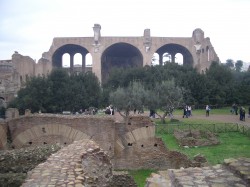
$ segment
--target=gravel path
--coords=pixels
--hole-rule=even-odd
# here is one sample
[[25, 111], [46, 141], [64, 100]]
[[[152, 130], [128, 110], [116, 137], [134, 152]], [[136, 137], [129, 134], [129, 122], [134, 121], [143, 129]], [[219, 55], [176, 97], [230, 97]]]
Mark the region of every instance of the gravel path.
[[[201, 119], [211, 121], [217, 122], [230, 123], [235, 123], [242, 124], [246, 125], [250, 127], [250, 119], [246, 113], [246, 116], [245, 121], [240, 121], [239, 119], [239, 115], [230, 115], [232, 114], [226, 115], [210, 114], [209, 118], [208, 116], [207, 118], [205, 114], [203, 115], [194, 115], [190, 117], [196, 119]], [[114, 118], [115, 116], [116, 121], [120, 121], [119, 122], [123, 121], [123, 119], [118, 112], [115, 112]], [[174, 118], [177, 119], [183, 120], [182, 115], [175, 115]], [[138, 115], [145, 115], [149, 116], [149, 113], [145, 112], [147, 113], [141, 114]]]

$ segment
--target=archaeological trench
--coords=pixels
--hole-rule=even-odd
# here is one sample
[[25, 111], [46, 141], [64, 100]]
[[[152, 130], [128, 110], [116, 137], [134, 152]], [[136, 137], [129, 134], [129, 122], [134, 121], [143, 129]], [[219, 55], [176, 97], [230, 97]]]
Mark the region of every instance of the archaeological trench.
[[[147, 180], [146, 186], [150, 187], [157, 186], [199, 186], [199, 184], [205, 186], [214, 186], [222, 183], [233, 184], [237, 186], [249, 186], [250, 178], [249, 169], [244, 170], [244, 167], [250, 168], [250, 159], [240, 160], [231, 160], [227, 161], [228, 170], [223, 166], [218, 166], [214, 168], [203, 167], [202, 161], [190, 161], [187, 156], [175, 151], [168, 151], [160, 138], [155, 137], [155, 126], [149, 117], [141, 116], [132, 116], [128, 124], [118, 122], [111, 116], [74, 115], [46, 114], [31, 114], [28, 112], [23, 116], [19, 116], [18, 112], [14, 109], [10, 109], [7, 113], [7, 119], [0, 122], [0, 186], [20, 186], [24, 187], [47, 186], [74, 186], [78, 187], [82, 186], [136, 186], [132, 177], [128, 175], [127, 170], [144, 169], [155, 169], [161, 172], [153, 174]], [[241, 175], [234, 175], [238, 172], [230, 172], [235, 167], [234, 171], [246, 171]], [[197, 172], [201, 178], [196, 179]], [[217, 175], [222, 171], [225, 175]], [[210, 172], [211, 176], [205, 176]], [[238, 164], [241, 168], [237, 169]], [[190, 167], [196, 167], [190, 170]]]

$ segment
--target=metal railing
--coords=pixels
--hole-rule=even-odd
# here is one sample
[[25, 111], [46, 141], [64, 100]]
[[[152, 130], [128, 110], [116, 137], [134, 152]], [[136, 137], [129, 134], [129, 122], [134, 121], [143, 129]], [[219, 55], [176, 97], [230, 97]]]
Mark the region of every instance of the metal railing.
[[156, 124], [156, 133], [160, 134], [162, 133], [173, 134], [175, 129], [184, 130], [194, 130], [209, 131], [213, 133], [233, 132], [239, 132], [250, 137], [250, 127], [246, 125], [235, 123], [217, 123], [215, 124]]

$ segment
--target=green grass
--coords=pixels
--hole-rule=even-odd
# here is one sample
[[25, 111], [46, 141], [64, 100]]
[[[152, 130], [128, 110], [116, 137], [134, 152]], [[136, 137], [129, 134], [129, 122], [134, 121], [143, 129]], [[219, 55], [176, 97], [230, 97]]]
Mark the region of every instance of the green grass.
[[135, 181], [138, 186], [139, 187], [144, 187], [146, 182], [146, 178], [148, 178], [149, 177], [151, 173], [156, 172], [156, 170], [146, 169], [142, 169], [140, 170], [133, 170], [129, 171], [129, 174], [133, 177]]
[[228, 158], [249, 157], [250, 159], [250, 138], [244, 135], [237, 132], [230, 132], [226, 133], [220, 133], [218, 134], [221, 144], [212, 146], [208, 146], [195, 148], [185, 148], [179, 147], [179, 146], [176, 140], [172, 134], [161, 134], [162, 139], [169, 150], [176, 150], [181, 152], [187, 155], [192, 159], [194, 155], [199, 154], [199, 153], [205, 156], [209, 163], [209, 164], [213, 165], [217, 164], [222, 163], [224, 159]]
[[[173, 135], [174, 134], [168, 134], [164, 133], [158, 134], [158, 138], [160, 136], [168, 149], [171, 150], [176, 150], [185, 154], [191, 159], [196, 155], [200, 153], [201, 154], [205, 156], [209, 163], [209, 164], [213, 165], [222, 163], [224, 159], [229, 158], [233, 158], [246, 157], [250, 158], [250, 138], [240, 133], [236, 132], [231, 132], [227, 133], [219, 133], [218, 135], [219, 141], [220, 139], [221, 144], [212, 146], [199, 147], [195, 148], [185, 148], [179, 147], [178, 143]], [[139, 170], [129, 171], [129, 173], [134, 179], [138, 187], [144, 187], [146, 182], [146, 178], [148, 178], [152, 172], [158, 172], [155, 170], [151, 170], [147, 169], [149, 170]]]

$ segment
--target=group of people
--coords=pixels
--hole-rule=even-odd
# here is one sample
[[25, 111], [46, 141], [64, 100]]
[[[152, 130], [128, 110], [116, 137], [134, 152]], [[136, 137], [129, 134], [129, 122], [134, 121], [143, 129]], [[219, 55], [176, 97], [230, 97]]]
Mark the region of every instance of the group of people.
[[[240, 119], [239, 117], [240, 121], [245, 121], [246, 109], [242, 106], [240, 107], [239, 108], [240, 108], [239, 111]], [[231, 113], [237, 115], [238, 115], [238, 106], [237, 104], [233, 104], [231, 109]], [[249, 105], [248, 112], [248, 118], [250, 118], [250, 107]]]
[[112, 105], [108, 105], [110, 106], [106, 107], [105, 114], [112, 115], [114, 115], [114, 107]]
[[185, 118], [187, 118], [191, 116], [192, 116], [192, 107], [190, 105], [186, 105], [185, 107], [184, 105], [183, 112], [183, 118], [187, 117]]

